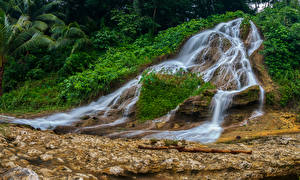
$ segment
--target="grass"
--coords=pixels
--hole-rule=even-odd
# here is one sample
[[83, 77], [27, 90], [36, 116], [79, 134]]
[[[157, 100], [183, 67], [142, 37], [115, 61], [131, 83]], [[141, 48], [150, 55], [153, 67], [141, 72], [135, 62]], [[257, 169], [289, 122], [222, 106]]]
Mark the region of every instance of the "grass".
[[12, 114], [18, 116], [23, 116], [27, 114], [45, 113], [49, 112], [58, 111], [62, 111], [70, 108], [72, 106], [62, 101], [64, 100], [59, 97], [60, 89], [58, 85], [58, 79], [57, 75], [53, 74], [45, 79], [34, 81], [29, 81], [25, 82], [25, 85], [18, 89], [5, 94], [0, 98], [0, 113], [8, 114]]

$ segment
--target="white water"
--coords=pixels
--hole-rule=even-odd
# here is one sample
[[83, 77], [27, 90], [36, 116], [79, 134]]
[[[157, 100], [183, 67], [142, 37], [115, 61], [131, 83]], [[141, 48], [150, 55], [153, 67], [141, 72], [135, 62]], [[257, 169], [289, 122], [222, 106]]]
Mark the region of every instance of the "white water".
[[[251, 34], [249, 37], [250, 47], [247, 54], [243, 43], [239, 37], [239, 29], [242, 19], [238, 19], [230, 22], [219, 24], [215, 29], [203, 32], [191, 38], [186, 44], [181, 55], [187, 57], [187, 65], [193, 65], [193, 60], [199, 52], [204, 51], [210, 44], [206, 41], [215, 34], [219, 34], [220, 41], [223, 37], [229, 40], [232, 44], [231, 48], [221, 54], [220, 58], [212, 65], [205, 70], [201, 72], [204, 80], [208, 82], [215, 78], [214, 81], [218, 82], [223, 81], [224, 85], [220, 87], [213, 99], [213, 116], [211, 121], [197, 127], [191, 129], [178, 131], [167, 131], [147, 136], [153, 138], [167, 138], [180, 140], [182, 139], [207, 143], [216, 141], [222, 133], [221, 125], [224, 119], [225, 112], [231, 104], [232, 98], [235, 94], [255, 85], [259, 85], [254, 73], [253, 72], [248, 58], [254, 51], [260, 47], [262, 40], [255, 25], [251, 22]], [[262, 111], [264, 95], [263, 88], [260, 86], [261, 93], [259, 109], [252, 114], [256, 117], [262, 115]], [[232, 84], [234, 84], [236, 88], [235, 90], [225, 90]], [[199, 65], [203, 66], [207, 63], [204, 61]], [[220, 46], [218, 51], [222, 51]], [[228, 79], [223, 79], [228, 76]], [[191, 54], [189, 56], [185, 54]]]
[[[178, 139], [205, 142], [212, 142], [218, 139], [222, 132], [221, 125], [225, 116], [225, 112], [231, 104], [232, 97], [237, 93], [242, 91], [253, 85], [258, 85], [257, 80], [252, 70], [248, 57], [261, 45], [262, 41], [254, 24], [251, 21], [251, 36], [247, 37], [251, 47], [247, 51], [239, 37], [239, 28], [242, 21], [241, 18], [226, 23], [222, 23], [211, 30], [204, 31], [190, 38], [184, 46], [176, 59], [172, 59], [157, 65], [149, 68], [155, 71], [168, 70], [169, 73], [174, 73], [180, 69], [188, 71], [194, 68], [193, 72], [200, 72], [205, 81], [211, 81], [217, 84], [221, 82], [219, 89], [213, 99], [212, 107], [213, 111], [212, 120], [192, 129], [177, 131], [164, 131], [153, 134], [147, 137]], [[86, 106], [74, 109], [67, 113], [60, 113], [45, 117], [33, 119], [17, 119], [12, 117], [0, 116], [0, 121], [21, 124], [26, 124], [35, 128], [39, 128], [43, 130], [48, 129], [52, 129], [58, 126], [62, 126], [71, 125], [80, 120], [80, 117], [89, 114], [95, 114], [100, 111], [105, 111], [103, 117], [107, 117], [113, 106], [117, 104], [122, 94], [133, 86], [137, 87], [134, 97], [119, 105], [123, 112], [123, 116], [110, 123], [81, 128], [84, 129], [114, 126], [123, 123], [127, 121], [129, 112], [137, 102], [139, 96], [140, 88], [139, 82], [140, 76], [136, 78], [132, 80], [114, 92], [102, 97], [97, 101]], [[202, 52], [203, 58], [209, 51], [214, 42], [217, 42], [217, 53], [221, 56], [214, 62], [210, 59], [201, 58], [199, 63], [199, 56]], [[263, 88], [261, 87], [260, 107], [255, 114], [261, 114], [263, 103]], [[225, 38], [232, 45], [227, 49], [222, 48]], [[177, 111], [173, 109], [166, 117], [167, 121]], [[135, 135], [146, 131], [140, 130], [131, 133]]]

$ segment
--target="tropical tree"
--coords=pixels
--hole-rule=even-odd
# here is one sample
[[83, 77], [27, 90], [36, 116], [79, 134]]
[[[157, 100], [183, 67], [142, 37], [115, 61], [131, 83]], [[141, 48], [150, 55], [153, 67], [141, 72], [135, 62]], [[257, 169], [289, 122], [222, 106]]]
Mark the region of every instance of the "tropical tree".
[[82, 29], [78, 23], [74, 22], [75, 23], [70, 23], [69, 25], [61, 24], [55, 24], [51, 29], [52, 37], [55, 41], [55, 46], [54, 44], [53, 48], [58, 49], [67, 47], [71, 47], [71, 54], [75, 52], [77, 50], [79, 50], [90, 45], [91, 45], [91, 41]]
[[33, 24], [33, 26], [41, 31], [45, 31], [49, 29], [49, 25], [51, 26], [58, 23], [61, 24], [64, 22], [54, 14], [60, 14], [57, 12], [53, 11], [53, 9], [63, 3], [62, 2], [61, 0], [55, 0], [51, 1], [45, 0], [0, 0], [0, 8], [4, 10], [6, 14], [9, 14], [10, 18], [13, 19], [17, 20], [20, 16], [27, 16]]
[[3, 93], [2, 87], [2, 83], [5, 65], [9, 57], [16, 57], [32, 48], [35, 48], [39, 46], [43, 46], [53, 44], [53, 41], [47, 36], [43, 34], [40, 30], [36, 28], [30, 20], [28, 16], [20, 16], [16, 22], [12, 23], [11, 21], [4, 11], [0, 9], [0, 97]]

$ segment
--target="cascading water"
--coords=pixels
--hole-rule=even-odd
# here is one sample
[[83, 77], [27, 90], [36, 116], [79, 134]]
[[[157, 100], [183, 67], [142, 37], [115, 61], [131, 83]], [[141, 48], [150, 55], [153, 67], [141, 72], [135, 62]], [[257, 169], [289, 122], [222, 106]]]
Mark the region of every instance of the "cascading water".
[[[248, 57], [261, 46], [262, 40], [255, 25], [251, 22], [251, 32], [247, 40], [249, 44], [248, 52], [239, 36], [239, 30], [242, 18], [225, 23], [221, 23], [211, 30], [204, 31], [196, 35], [189, 39], [182, 49], [177, 58], [162, 63], [148, 68], [153, 71], [168, 70], [168, 73], [174, 73], [180, 69], [195, 72], [200, 72], [204, 80], [214, 83], [219, 89], [215, 95], [212, 102], [212, 107], [213, 111], [212, 120], [192, 129], [175, 131], [140, 130], [128, 133], [127, 136], [141, 134], [147, 131], [154, 133], [147, 137], [181, 139], [204, 142], [212, 142], [218, 139], [222, 131], [222, 123], [225, 116], [225, 112], [230, 105], [234, 95], [250, 87], [259, 84], [252, 70]], [[0, 116], [0, 121], [21, 124], [27, 124], [35, 128], [46, 129], [52, 129], [58, 126], [72, 125], [74, 123], [79, 121], [82, 116], [89, 114], [95, 114], [101, 111], [105, 112], [100, 117], [107, 118], [112, 110], [117, 106], [119, 110], [122, 110], [122, 115], [111, 122], [93, 126], [80, 128], [78, 131], [94, 128], [113, 126], [126, 122], [130, 111], [136, 103], [138, 99], [140, 91], [140, 86], [139, 81], [141, 76], [138, 76], [114, 92], [102, 97], [97, 101], [83, 107], [77, 108], [67, 113], [59, 113], [47, 117], [32, 119], [17, 119], [12, 117]], [[122, 95], [127, 93], [128, 89], [135, 87], [133, 95], [121, 102]], [[260, 106], [255, 116], [262, 114], [263, 94], [263, 88], [260, 86], [261, 91]], [[167, 122], [176, 111], [176, 108], [164, 117]]]

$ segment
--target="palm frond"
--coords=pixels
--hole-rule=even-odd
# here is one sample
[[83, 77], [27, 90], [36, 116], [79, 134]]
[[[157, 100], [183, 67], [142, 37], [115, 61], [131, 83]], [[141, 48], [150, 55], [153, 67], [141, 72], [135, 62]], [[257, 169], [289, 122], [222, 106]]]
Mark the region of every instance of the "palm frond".
[[53, 22], [59, 24], [64, 24], [64, 22], [56, 16], [53, 14], [41, 14], [43, 15], [39, 15], [39, 16], [35, 18], [38, 20], [49, 22]]
[[34, 21], [33, 23], [33, 27], [43, 32], [43, 31], [47, 30], [49, 26], [48, 25], [48, 24], [42, 21]]
[[76, 40], [71, 52], [72, 53], [74, 53], [76, 51], [89, 46], [92, 44], [90, 40], [87, 38], [81, 38], [77, 40]]
[[55, 24], [51, 27], [52, 38], [58, 39], [59, 37], [63, 36], [64, 32], [66, 31], [66, 27], [65, 25]]
[[84, 37], [85, 35], [85, 33], [79, 28], [75, 27], [71, 27], [71, 29], [70, 27], [66, 34], [67, 37], [73, 38], [80, 37]]
[[46, 13], [54, 7], [59, 5], [63, 3], [61, 0], [55, 0], [57, 1], [53, 1], [44, 5], [38, 10], [34, 13], [36, 14], [42, 14]]
[[41, 35], [40, 33], [35, 33], [30, 39], [25, 42], [20, 46], [15, 49], [12, 53], [14, 55], [20, 54], [27, 51], [27, 50], [38, 47], [40, 45], [40, 41]]

